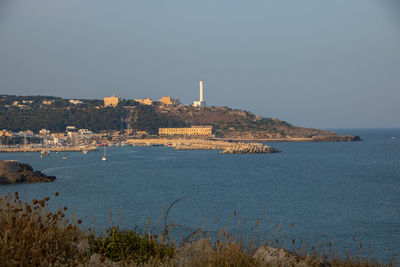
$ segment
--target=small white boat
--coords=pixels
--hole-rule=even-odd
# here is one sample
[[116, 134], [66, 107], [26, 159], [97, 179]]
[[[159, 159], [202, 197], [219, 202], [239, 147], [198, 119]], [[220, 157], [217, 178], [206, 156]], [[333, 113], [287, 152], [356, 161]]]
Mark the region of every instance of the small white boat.
[[391, 137], [392, 141], [393, 140], [397, 138], [394, 136]]
[[63, 160], [67, 159], [67, 158], [64, 154], [62, 157]]
[[104, 146], [104, 153], [101, 159], [103, 160], [101, 161], [106, 161], [107, 160], [106, 153], [106, 146]]
[[87, 150], [83, 150], [82, 153], [84, 154], [88, 154], [88, 151]]
[[40, 158], [43, 158], [49, 155], [49, 151], [43, 150], [42, 149], [40, 156]]

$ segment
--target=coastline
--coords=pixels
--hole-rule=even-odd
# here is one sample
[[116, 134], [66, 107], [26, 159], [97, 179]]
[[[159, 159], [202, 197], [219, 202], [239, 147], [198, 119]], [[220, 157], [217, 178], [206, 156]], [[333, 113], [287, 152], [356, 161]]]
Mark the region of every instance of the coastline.
[[[266, 153], [279, 152], [270, 147], [261, 143], [274, 142], [344, 142], [363, 141], [359, 136], [347, 135], [317, 135], [308, 138], [304, 137], [269, 138], [232, 137], [217, 138], [219, 137], [203, 138], [196, 137], [190, 138], [184, 138], [175, 136], [171, 137], [165, 137], [145, 138], [141, 139], [131, 138], [126, 140], [126, 143], [132, 146], [167, 146], [175, 148], [177, 150], [220, 150], [224, 153], [238, 153], [242, 154], [255, 153]], [[90, 146], [87, 145], [83, 146], [26, 146], [4, 147], [0, 147], [0, 153], [11, 153], [26, 152], [30, 153], [37, 152], [47, 153], [52, 152], [71, 152], [94, 151], [98, 150], [96, 146]], [[115, 143], [117, 146], [119, 143]]]
[[91, 151], [96, 151], [98, 147], [92, 146], [65, 146], [59, 147], [61, 146], [43, 147], [33, 147], [21, 146], [19, 147], [1, 147], [0, 149], [0, 153], [5, 153], [26, 152], [43, 152], [41, 151], [50, 152], [72, 152]]
[[362, 140], [359, 136], [347, 135], [329, 135], [325, 136], [321, 135], [317, 135], [309, 138], [303, 137], [298, 137], [276, 138], [217, 138], [214, 140], [221, 140], [231, 142], [345, 142], [362, 141]]

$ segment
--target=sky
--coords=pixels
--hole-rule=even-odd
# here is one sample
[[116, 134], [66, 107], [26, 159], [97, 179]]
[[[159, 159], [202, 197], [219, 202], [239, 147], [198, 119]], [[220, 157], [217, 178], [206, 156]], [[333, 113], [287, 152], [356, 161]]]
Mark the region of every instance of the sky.
[[400, 5], [398, 0], [338, 0], [332, 1], [310, 0], [261, 1], [215, 0], [190, 1], [184, 0], [114, 0], [0, 0], [0, 94], [33, 95], [48, 95], [69, 98], [101, 98], [115, 94], [127, 99], [151, 97], [156, 100], [164, 96], [178, 97], [185, 105], [199, 99], [199, 79], [205, 80], [204, 94], [207, 105], [224, 106], [251, 111], [258, 115], [280, 119], [299, 126], [319, 128], [357, 128], [400, 127]]

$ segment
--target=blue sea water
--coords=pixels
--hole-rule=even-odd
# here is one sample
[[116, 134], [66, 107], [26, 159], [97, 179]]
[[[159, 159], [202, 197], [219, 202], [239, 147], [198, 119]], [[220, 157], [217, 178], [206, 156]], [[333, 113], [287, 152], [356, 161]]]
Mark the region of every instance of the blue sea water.
[[368, 244], [377, 256], [383, 255], [383, 250], [391, 247], [391, 254], [400, 253], [400, 129], [354, 129], [335, 131], [342, 134], [360, 135], [364, 141], [360, 142], [318, 143], [303, 143], [281, 142], [269, 144], [283, 152], [272, 154], [240, 155], [223, 155], [216, 151], [177, 151], [167, 147], [112, 147], [107, 150], [108, 162], [101, 161], [102, 151], [90, 152], [87, 156], [80, 153], [64, 153], [68, 158], [63, 161], [60, 154], [51, 153], [49, 157], [40, 160], [39, 153], [24, 153], [0, 154], [0, 159], [16, 159], [57, 178], [53, 183], [6, 185], [0, 187], [0, 194], [17, 191], [27, 200], [53, 195], [57, 191], [61, 195], [52, 202], [52, 208], [67, 206], [74, 211], [76, 216], [83, 219], [85, 226], [101, 230], [110, 225], [110, 212], [114, 222], [123, 228], [144, 227], [150, 215], [154, 232], [159, 223], [163, 208], [179, 198], [188, 197], [178, 202], [169, 214], [169, 221], [195, 228], [201, 226], [212, 234], [224, 227], [237, 234], [269, 239], [274, 237], [277, 230], [279, 238], [284, 238], [284, 233], [288, 233], [288, 238], [313, 242], [317, 239], [324, 241], [335, 241], [340, 248], [354, 242]]

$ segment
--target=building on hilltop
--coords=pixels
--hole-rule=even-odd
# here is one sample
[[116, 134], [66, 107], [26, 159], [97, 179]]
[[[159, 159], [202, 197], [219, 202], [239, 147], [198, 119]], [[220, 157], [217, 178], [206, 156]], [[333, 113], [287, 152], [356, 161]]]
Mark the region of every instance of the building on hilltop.
[[133, 100], [143, 105], [153, 105], [153, 100], [149, 98], [145, 98], [147, 99], [135, 99]]
[[178, 98], [164, 97], [163, 96], [160, 100], [160, 103], [164, 105], [180, 105], [180, 102]]
[[194, 101], [193, 104], [194, 107], [205, 107], [206, 105], [206, 104], [204, 100], [204, 82], [205, 81], [201, 80], [199, 82], [200, 89], [199, 87], [200, 91], [200, 97], [199, 101]]
[[51, 100], [43, 100], [42, 103], [44, 105], [50, 105], [55, 101]]
[[213, 128], [212, 126], [192, 126], [189, 128], [159, 128], [159, 135], [175, 135], [194, 136], [212, 136], [212, 132]]
[[83, 104], [83, 102], [81, 100], [71, 99], [70, 98], [69, 103], [76, 105], [79, 104]]
[[110, 97], [104, 97], [104, 107], [113, 106], [111, 107], [116, 107], [121, 100], [121, 97], [117, 97], [114, 95]]

